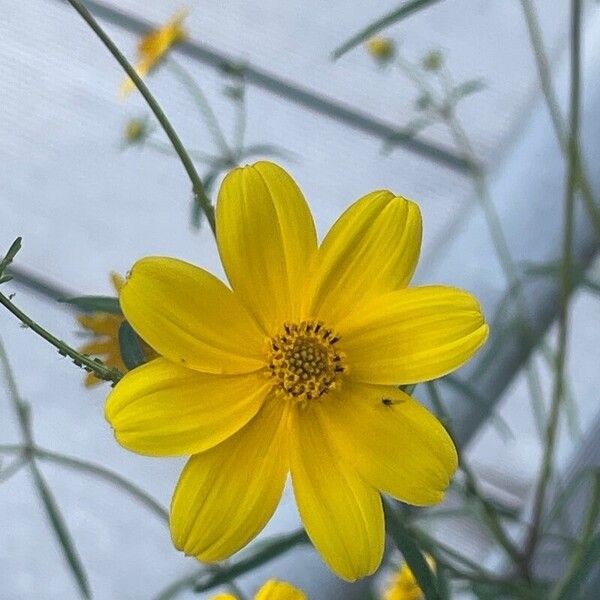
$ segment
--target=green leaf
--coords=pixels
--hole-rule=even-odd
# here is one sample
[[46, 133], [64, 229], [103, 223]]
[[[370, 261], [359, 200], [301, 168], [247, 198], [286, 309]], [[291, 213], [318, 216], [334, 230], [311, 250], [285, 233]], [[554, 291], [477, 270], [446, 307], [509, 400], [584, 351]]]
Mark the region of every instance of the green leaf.
[[14, 258], [21, 248], [22, 237], [18, 237], [11, 245], [7, 253], [4, 258], [0, 262], [0, 276], [2, 276], [5, 270], [12, 262]]
[[58, 300], [62, 303], [70, 304], [85, 312], [101, 312], [121, 315], [122, 313], [118, 298], [107, 296], [81, 296], [63, 299]]
[[485, 82], [481, 80], [475, 79], [464, 82], [457, 86], [454, 90], [454, 94], [460, 99], [483, 90], [487, 87]]
[[66, 524], [58, 506], [46, 482], [34, 461], [30, 461], [31, 469], [35, 484], [45, 508], [50, 523], [62, 548], [63, 552], [78, 586], [82, 597], [87, 599], [91, 598], [91, 592], [86, 573], [78, 555], [73, 541], [68, 531]]
[[388, 529], [390, 535], [396, 546], [403, 556], [408, 566], [413, 573], [426, 600], [442, 600], [441, 596], [438, 590], [437, 581], [425, 558], [411, 534], [394, 510], [388, 502], [384, 502], [384, 507]]
[[303, 529], [255, 543], [247, 552], [248, 556], [226, 566], [215, 572], [202, 574], [194, 587], [194, 592], [202, 592], [207, 591], [242, 575], [280, 556], [298, 545], [308, 543], [308, 537]]
[[139, 338], [131, 326], [127, 321], [123, 321], [118, 332], [121, 356], [126, 366], [130, 370], [135, 368], [146, 362], [146, 358]]
[[406, 2], [399, 7], [374, 22], [349, 39], [335, 50], [332, 56], [334, 60], [339, 58], [347, 52], [365, 41], [383, 29], [401, 20], [418, 11], [428, 7], [440, 1], [441, 0], [411, 0]]

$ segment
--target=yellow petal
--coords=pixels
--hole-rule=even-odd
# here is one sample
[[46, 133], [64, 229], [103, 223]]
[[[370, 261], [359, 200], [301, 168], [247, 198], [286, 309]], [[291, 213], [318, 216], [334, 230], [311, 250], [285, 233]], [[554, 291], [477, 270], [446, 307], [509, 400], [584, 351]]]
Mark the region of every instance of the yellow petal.
[[105, 414], [114, 429], [117, 441], [129, 449], [145, 455], [186, 455], [201, 452], [218, 444], [242, 428], [259, 410], [271, 387], [269, 383], [261, 372], [240, 375], [226, 376], [202, 373], [178, 365], [162, 358], [158, 358], [129, 372], [116, 386], [107, 399]]
[[264, 338], [257, 326], [232, 293], [224, 284], [208, 272], [182, 261], [169, 258], [149, 257], [136, 262], [120, 294], [120, 303], [124, 314], [138, 334], [161, 355], [190, 368], [213, 373], [231, 374], [249, 372], [261, 368], [264, 364]]
[[301, 192], [291, 177], [281, 168], [270, 162], [259, 162], [254, 165], [236, 169], [228, 174], [220, 189], [216, 212], [218, 244], [221, 258], [231, 286], [250, 312], [262, 326], [265, 333], [271, 335], [278, 331], [284, 322], [299, 320], [300, 298], [304, 288], [307, 269], [316, 251], [316, 235], [312, 216]]
[[478, 302], [473, 296], [461, 290], [440, 286], [428, 286], [401, 290], [381, 296], [366, 304], [337, 326], [341, 336], [340, 347], [346, 354], [350, 377], [355, 380], [371, 383], [386, 384], [409, 384], [426, 381], [445, 375], [459, 367], [472, 357], [487, 339], [488, 328]]
[[422, 227], [420, 211], [416, 204], [402, 197], [397, 197], [388, 191], [376, 191], [360, 199], [344, 212], [327, 235], [318, 251], [314, 276], [310, 285], [311, 300], [305, 312], [307, 316], [317, 317], [334, 326], [353, 307], [374, 296], [404, 287], [408, 284], [416, 267], [421, 247]]
[[288, 470], [287, 429], [287, 413], [282, 402], [274, 398], [266, 401], [258, 414], [240, 431], [217, 446], [194, 456], [189, 460], [181, 476], [173, 497], [171, 509], [171, 531], [174, 544], [178, 549], [203, 561], [211, 562], [225, 559], [243, 547], [261, 531], [272, 515], [281, 497]]
[[325, 425], [340, 455], [353, 465], [364, 479], [376, 488], [402, 501], [417, 505], [428, 505], [440, 502], [457, 467], [457, 453], [453, 442], [439, 420], [413, 398], [393, 387], [359, 384], [346, 381], [340, 390], [329, 394], [322, 404]]
[[299, 589], [286, 582], [274, 580], [268, 580], [258, 592], [255, 597], [255, 600], [307, 600], [306, 595]]
[[336, 453], [327, 438], [321, 418], [319, 403], [310, 404], [295, 410], [293, 421], [295, 430], [291, 438], [290, 462], [294, 492], [300, 514], [309, 537], [324, 560], [337, 575], [350, 582], [374, 572], [381, 562], [384, 544], [384, 524], [380, 494], [359, 476], [355, 469]]

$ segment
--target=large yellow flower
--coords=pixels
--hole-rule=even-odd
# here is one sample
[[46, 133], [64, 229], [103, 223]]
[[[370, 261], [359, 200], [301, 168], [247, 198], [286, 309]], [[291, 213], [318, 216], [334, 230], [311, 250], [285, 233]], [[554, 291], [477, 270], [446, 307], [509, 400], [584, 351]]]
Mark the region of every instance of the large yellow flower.
[[175, 547], [206, 562], [222, 560], [243, 547], [261, 531], [275, 510], [290, 471], [297, 504], [308, 535], [330, 567], [344, 579], [353, 580], [376, 571], [384, 547], [384, 521], [380, 491], [414, 505], [439, 503], [458, 464], [455, 446], [440, 422], [418, 402], [395, 387], [440, 377], [465, 363], [485, 341], [488, 331], [477, 300], [462, 290], [438, 286], [407, 288], [419, 257], [422, 221], [417, 205], [388, 191], [375, 191], [357, 201], [342, 215], [318, 247], [313, 218], [298, 186], [282, 168], [265, 161], [229, 172], [220, 189], [216, 211], [218, 248], [231, 288], [204, 270], [173, 258], [149, 257], [136, 262], [120, 296], [123, 313], [140, 336], [163, 356], [125, 375], [107, 400], [106, 415], [120, 444], [136, 452], [157, 456], [192, 455], [179, 480], [171, 505], [171, 531]]
[[[263, 586], [255, 595], [254, 600], [307, 600], [306, 596], [302, 591], [286, 582], [274, 580], [268, 580]], [[220, 594], [213, 597], [212, 600], [238, 600], [233, 594]]]
[[[172, 46], [186, 37], [186, 32], [183, 26], [183, 22], [189, 12], [186, 8], [178, 10], [173, 17], [163, 26], [146, 34], [140, 41], [138, 45], [138, 62], [135, 68], [136, 72], [140, 77], [144, 77], [153, 69], [158, 65]], [[126, 78], [121, 87], [121, 92], [122, 96], [126, 96], [135, 89], [135, 85], [130, 78]]]

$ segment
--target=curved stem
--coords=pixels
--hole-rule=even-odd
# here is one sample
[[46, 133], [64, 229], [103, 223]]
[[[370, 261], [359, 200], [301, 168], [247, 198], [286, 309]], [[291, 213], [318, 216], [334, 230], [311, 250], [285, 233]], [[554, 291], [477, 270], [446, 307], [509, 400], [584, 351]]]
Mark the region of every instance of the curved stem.
[[544, 510], [546, 493], [551, 476], [561, 404], [564, 396], [565, 380], [565, 368], [569, 319], [569, 302], [572, 289], [572, 272], [573, 217], [577, 174], [578, 147], [580, 123], [580, 87], [581, 0], [572, 0], [571, 7], [571, 78], [570, 101], [570, 122], [568, 168], [565, 196], [564, 213], [563, 252], [561, 267], [561, 283], [558, 330], [558, 348], [556, 358], [554, 389], [546, 433], [546, 440], [542, 463], [534, 497], [532, 522], [525, 545], [524, 558], [526, 568], [533, 557], [539, 537], [539, 532]]
[[83, 4], [78, 0], [67, 0], [70, 4], [86, 22], [125, 71], [140, 92], [162, 127], [173, 146], [182, 163], [191, 182], [195, 201], [199, 203], [213, 232], [216, 231], [214, 209], [206, 194], [200, 177], [196, 170], [193, 162], [176, 132], [160, 106], [143, 81], [114, 43]]

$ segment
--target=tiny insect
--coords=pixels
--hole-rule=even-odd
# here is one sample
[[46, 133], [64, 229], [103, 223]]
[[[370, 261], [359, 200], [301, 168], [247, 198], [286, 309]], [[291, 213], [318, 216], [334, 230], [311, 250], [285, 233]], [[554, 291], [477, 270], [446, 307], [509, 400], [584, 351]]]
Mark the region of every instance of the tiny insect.
[[382, 404], [384, 404], [386, 406], [391, 406], [395, 403], [394, 402], [392, 399], [388, 398], [382, 398]]

